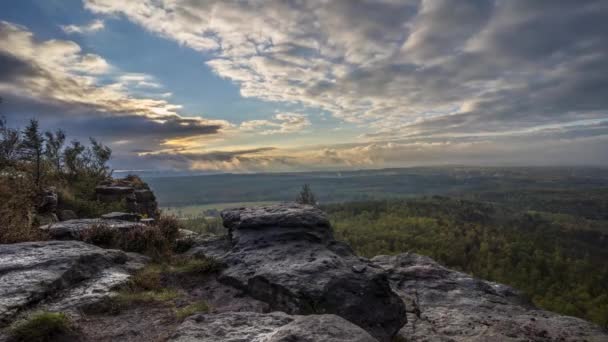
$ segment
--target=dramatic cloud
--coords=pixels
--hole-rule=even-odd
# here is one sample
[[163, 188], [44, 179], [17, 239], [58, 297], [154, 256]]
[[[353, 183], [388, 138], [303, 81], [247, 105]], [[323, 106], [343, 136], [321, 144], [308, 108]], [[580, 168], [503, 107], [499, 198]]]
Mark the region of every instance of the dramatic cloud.
[[[98, 19], [80, 26], [61, 26], [66, 33], [88, 34], [106, 28], [102, 33], [112, 34], [112, 26], [126, 19], [153, 35], [182, 45], [177, 51], [163, 51], [163, 58], [176, 62], [155, 74], [156, 63], [146, 63], [145, 73], [120, 70], [111, 62], [72, 41], [36, 38], [27, 28], [0, 21], [0, 95], [8, 99], [6, 105], [24, 112], [41, 111], [55, 125], [76, 130], [95, 127], [95, 132], [110, 139], [121, 153], [116, 160], [134, 168], [167, 166], [175, 169], [286, 170], [394, 166], [449, 163], [539, 164], [560, 163], [608, 163], [606, 151], [608, 116], [608, 2], [601, 0], [353, 0], [311, 1], [254, 0], [232, 1], [158, 0], [83, 0], [84, 8]], [[224, 99], [226, 82], [237, 86], [244, 99], [233, 100], [224, 112], [234, 123], [183, 114], [184, 107], [168, 100], [178, 98], [189, 107], [218, 108], [220, 99], [208, 106], [195, 98], [199, 85], [190, 77], [181, 85], [172, 72], [181, 71], [182, 52], [200, 56], [200, 66], [220, 76], [201, 80], [200, 91], [221, 83], [218, 98]], [[161, 81], [171, 79], [175, 88], [166, 89]], [[159, 39], [142, 43], [147, 48]]]
[[239, 83], [242, 95], [271, 101], [294, 102], [328, 111], [340, 118], [375, 128], [376, 132], [411, 134], [428, 134], [496, 131], [508, 128], [607, 117], [606, 74], [608, 55], [607, 30], [608, 4], [604, 1], [537, 1], [519, 0], [505, 1], [475, 0], [454, 2], [446, 0], [398, 1], [238, 1], [212, 1], [148, 0], [129, 5], [117, 0], [85, 0], [86, 7], [96, 13], [123, 15], [153, 32], [214, 56], [207, 64], [218, 74]]
[[6, 100], [7, 114], [17, 120], [25, 113], [45, 113], [40, 119], [48, 126], [58, 126], [73, 132], [88, 132], [109, 140], [108, 144], [118, 140], [128, 139], [132, 144], [150, 147], [162, 145], [172, 138], [194, 137], [217, 134], [223, 129], [231, 126], [228, 122], [221, 120], [209, 120], [198, 117], [186, 117], [177, 113], [181, 106], [170, 103], [163, 99], [130, 96], [129, 88], [162, 88], [150, 75], [123, 73], [115, 69], [100, 56], [82, 52], [81, 47], [72, 41], [58, 40], [38, 41], [26, 28], [0, 21], [0, 95]]

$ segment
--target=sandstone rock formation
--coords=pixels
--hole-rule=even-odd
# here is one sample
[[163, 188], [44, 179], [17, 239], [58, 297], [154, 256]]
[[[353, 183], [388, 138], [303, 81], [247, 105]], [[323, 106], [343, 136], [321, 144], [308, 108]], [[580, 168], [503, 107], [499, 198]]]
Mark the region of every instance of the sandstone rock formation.
[[141, 220], [141, 215], [135, 213], [113, 212], [105, 214], [100, 217], [105, 220], [119, 220], [126, 221], [137, 222]]
[[124, 201], [128, 210], [150, 218], [157, 217], [158, 207], [155, 195], [148, 185], [138, 177], [134, 176], [129, 176], [123, 179], [114, 179], [99, 185], [95, 189], [97, 200], [106, 203], [119, 202]]
[[378, 340], [387, 341], [406, 323], [405, 307], [401, 299], [391, 290], [384, 272], [367, 261], [356, 256], [346, 244], [334, 240], [332, 230], [325, 214], [312, 206], [292, 204], [282, 204], [253, 208], [240, 208], [222, 211], [223, 222], [231, 232], [230, 251], [222, 255], [210, 249], [208, 244], [198, 247], [198, 251], [219, 257], [227, 266], [220, 276], [220, 281], [245, 290], [249, 295], [270, 304], [273, 309], [293, 314], [336, 314], [363, 328]]
[[371, 260], [388, 273], [392, 287], [408, 304], [408, 324], [401, 329], [399, 334], [408, 341], [572, 341], [608, 341], [608, 333], [591, 323], [574, 317], [563, 316], [535, 308], [515, 290], [507, 286], [491, 282], [475, 279], [465, 274], [442, 267], [430, 258], [410, 253], [393, 256], [377, 256]]
[[129, 221], [108, 219], [77, 219], [73, 220], [68, 220], [41, 226], [40, 229], [46, 231], [52, 239], [63, 240], [77, 240], [81, 239], [83, 234], [97, 226], [102, 226], [125, 232], [143, 226], [143, 224], [141, 223]]
[[115, 250], [107, 250], [76, 241], [46, 241], [21, 243], [0, 246], [0, 325], [5, 324], [21, 312], [40, 309], [67, 311], [94, 304], [108, 295], [112, 289], [126, 282], [132, 272], [144, 265], [145, 258]]
[[289, 342], [293, 341], [304, 342], [376, 342], [366, 331], [336, 315], [322, 315], [292, 316], [278, 312], [264, 314], [251, 312], [231, 312], [220, 314], [202, 314], [191, 317], [178, 327], [176, 332], [169, 341], [178, 342], [210, 341], [221, 342], [253, 341], [276, 342]]

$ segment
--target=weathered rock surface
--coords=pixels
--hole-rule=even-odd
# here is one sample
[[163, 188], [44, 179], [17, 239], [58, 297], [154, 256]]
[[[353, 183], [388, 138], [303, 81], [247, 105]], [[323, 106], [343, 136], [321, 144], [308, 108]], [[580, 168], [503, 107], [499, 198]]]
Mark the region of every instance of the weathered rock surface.
[[179, 342], [209, 341], [224, 342], [239, 342], [243, 341], [260, 342], [289, 342], [293, 341], [302, 342], [370, 342], [377, 341], [364, 330], [336, 315], [324, 315], [292, 316], [278, 312], [264, 314], [249, 312], [231, 312], [219, 314], [203, 314], [192, 316], [179, 326], [170, 341]]
[[77, 219], [78, 217], [76, 213], [72, 210], [61, 210], [58, 215], [59, 219], [59, 220], [64, 221]]
[[105, 214], [100, 217], [105, 220], [119, 220], [126, 221], [137, 222], [141, 220], [141, 215], [135, 213], [113, 212]]
[[148, 185], [138, 177], [134, 176], [129, 176], [123, 179], [113, 179], [99, 185], [95, 189], [97, 200], [107, 203], [118, 202], [125, 202], [127, 209], [131, 212], [152, 218], [157, 216], [158, 206], [155, 195]]
[[102, 226], [118, 230], [125, 232], [143, 226], [143, 224], [135, 222], [119, 220], [105, 219], [77, 219], [75, 220], [69, 220], [41, 226], [39, 228], [47, 232], [51, 238], [61, 240], [77, 240], [81, 239], [83, 234], [97, 226]]
[[515, 290], [507, 286], [491, 282], [475, 279], [465, 274], [442, 267], [430, 258], [410, 253], [393, 256], [377, 256], [371, 260], [387, 272], [393, 288], [408, 304], [408, 323], [400, 330], [400, 335], [410, 341], [608, 341], [608, 334], [600, 328], [588, 322], [574, 317], [562, 316], [535, 308]]
[[225, 224], [232, 231], [231, 250], [223, 254], [217, 250], [226, 244], [221, 240], [216, 243], [210, 242], [194, 249], [221, 259], [227, 266], [220, 276], [220, 281], [244, 290], [253, 297], [269, 303], [273, 309], [293, 314], [336, 314], [363, 328], [378, 340], [387, 341], [406, 323], [405, 307], [401, 299], [391, 290], [384, 272], [367, 261], [356, 256], [348, 246], [333, 239], [332, 230], [324, 213], [314, 207], [292, 204], [283, 204], [253, 208], [237, 208], [222, 212]]
[[0, 245], [0, 323], [6, 324], [22, 311], [44, 308], [45, 309], [67, 311], [91, 305], [108, 296], [111, 290], [126, 282], [132, 272], [144, 266], [145, 258], [115, 250], [108, 250], [77, 241], [47, 241], [43, 242], [31, 242], [6, 245]]

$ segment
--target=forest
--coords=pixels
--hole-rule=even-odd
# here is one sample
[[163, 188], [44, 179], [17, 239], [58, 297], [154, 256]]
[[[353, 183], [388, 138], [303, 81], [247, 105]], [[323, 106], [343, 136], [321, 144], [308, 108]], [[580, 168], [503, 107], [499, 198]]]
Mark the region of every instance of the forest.
[[[604, 327], [608, 327], [608, 222], [605, 215], [608, 192], [604, 191], [579, 192], [576, 198], [572, 190], [562, 200], [551, 191], [539, 192], [534, 196], [514, 191], [509, 194], [469, 194], [474, 200], [436, 196], [412, 199], [369, 201], [324, 205], [323, 209], [329, 213], [338, 239], [348, 242], [359, 254], [369, 257], [382, 254], [395, 254], [409, 251], [429, 256], [444, 265], [481, 278], [509, 285], [524, 292], [535, 305], [545, 309], [590, 320]], [[575, 200], [580, 204], [574, 208], [557, 204]], [[511, 199], [517, 195], [520, 200]]]

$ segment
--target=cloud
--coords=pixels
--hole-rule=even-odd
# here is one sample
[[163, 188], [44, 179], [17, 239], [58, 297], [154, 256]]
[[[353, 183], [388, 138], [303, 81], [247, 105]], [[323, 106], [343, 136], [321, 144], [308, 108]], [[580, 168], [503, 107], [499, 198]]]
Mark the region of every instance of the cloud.
[[506, 128], [607, 117], [608, 99], [605, 95], [606, 79], [601, 77], [608, 58], [607, 25], [608, 5], [600, 0], [577, 3], [569, 1], [533, 1], [523, 0], [501, 1], [473, 0], [456, 2], [444, 0], [396, 1], [264, 1], [212, 1], [148, 0], [128, 5], [116, 0], [85, 0], [85, 7], [98, 14], [121, 15], [153, 32], [211, 56], [206, 64], [219, 75], [238, 83], [243, 96], [278, 102], [297, 103], [330, 112], [338, 118], [372, 128], [379, 132], [398, 129], [403, 133], [435, 134], [453, 132], [476, 132]]
[[131, 140], [131, 149], [139, 145], [149, 148], [155, 146], [159, 147], [171, 139], [189, 137], [197, 137], [220, 134], [224, 128], [230, 128], [231, 124], [223, 120], [212, 120], [194, 116], [184, 116], [179, 113], [181, 106], [160, 98], [134, 96], [128, 91], [132, 88], [161, 88], [151, 76], [121, 72], [112, 66], [100, 56], [82, 51], [81, 47], [74, 42], [65, 40], [38, 40], [24, 27], [0, 20], [0, 94], [4, 99], [5, 114], [19, 123], [26, 115], [38, 114], [43, 126], [61, 127], [74, 134], [86, 133], [106, 140], [110, 144], [115, 140]]
[[258, 132], [263, 135], [296, 133], [303, 130], [311, 124], [306, 115], [298, 113], [279, 113], [274, 116], [275, 121], [267, 120], [251, 120], [242, 122], [239, 127], [242, 132]]
[[82, 26], [72, 25], [65, 25], [60, 26], [65, 33], [70, 34], [76, 33], [81, 34], [91, 33], [99, 31], [105, 28], [105, 23], [101, 20], [97, 19], [87, 24]]

